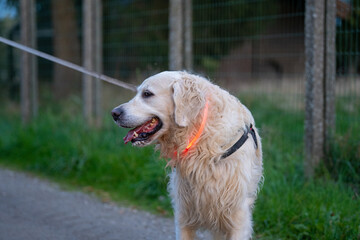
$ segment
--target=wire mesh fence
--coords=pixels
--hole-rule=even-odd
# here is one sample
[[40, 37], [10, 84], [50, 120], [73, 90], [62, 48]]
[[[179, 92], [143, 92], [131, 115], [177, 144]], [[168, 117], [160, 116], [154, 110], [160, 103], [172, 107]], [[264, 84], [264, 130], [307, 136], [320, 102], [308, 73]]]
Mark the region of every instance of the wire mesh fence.
[[[305, 14], [305, 1], [299, 0], [231, 0], [227, 1], [193, 0], [193, 71], [208, 77], [241, 98], [250, 96], [265, 102], [273, 102], [280, 114], [297, 113], [303, 121], [304, 112], [305, 84], [304, 72], [305, 68], [304, 22]], [[169, 63], [169, 19], [169, 2], [157, 0], [152, 1], [136, 0], [119, 1], [115, 0], [105, 0], [103, 4], [103, 50], [103, 70], [105, 74], [132, 83], [138, 83], [152, 74], [168, 69]], [[360, 129], [360, 121], [359, 38], [360, 4], [358, 0], [337, 0], [336, 36], [336, 111], [338, 146], [345, 139], [350, 141], [354, 154], [350, 158], [358, 159], [360, 154], [358, 134], [352, 134]], [[60, 1], [36, 0], [37, 27], [36, 36], [38, 49], [76, 63], [82, 63], [81, 55], [84, 25], [82, 21], [82, 1]], [[81, 79], [79, 74], [55, 65], [45, 60], [38, 59], [38, 77], [42, 86], [50, 86], [51, 93], [60, 97], [71, 93], [79, 94]], [[0, 81], [3, 93], [16, 99], [19, 83], [19, 53], [14, 49], [1, 45], [0, 68]], [[2, 36], [19, 41], [19, 17], [17, 1], [1, 0], [0, 23], [0, 32]], [[111, 87], [104, 87], [105, 108], [109, 108], [119, 103], [118, 99], [109, 96], [116, 95]], [[303, 138], [303, 126], [286, 133], [292, 135], [301, 143]]]
[[343, 6], [337, 10], [342, 12], [342, 18], [338, 17], [337, 20], [337, 34], [336, 38], [337, 54], [336, 53], [337, 61], [337, 78], [336, 89], [337, 103], [338, 107], [347, 112], [349, 114], [337, 114], [337, 119], [340, 121], [347, 121], [349, 126], [341, 129], [344, 131], [351, 131], [352, 127], [350, 126], [358, 127], [360, 122], [359, 119], [359, 102], [360, 83], [359, 79], [360, 63], [359, 53], [360, 13], [360, 1], [355, 0], [352, 1], [350, 6]]
[[167, 69], [168, 63], [168, 5], [167, 1], [104, 1], [104, 8], [104, 69], [107, 74], [130, 81], [140, 80], [152, 73], [158, 72]]
[[360, 183], [359, 173], [360, 171], [360, 137], [358, 133], [360, 129], [360, 80], [359, 76], [360, 70], [359, 58], [360, 8], [360, 1], [356, 0], [350, 1], [337, 1], [337, 19], [336, 23], [337, 27], [336, 42], [336, 70], [337, 74], [336, 81], [336, 134], [332, 148], [328, 158], [326, 162], [330, 169], [331, 174], [338, 179], [342, 174], [345, 181], [353, 183]]

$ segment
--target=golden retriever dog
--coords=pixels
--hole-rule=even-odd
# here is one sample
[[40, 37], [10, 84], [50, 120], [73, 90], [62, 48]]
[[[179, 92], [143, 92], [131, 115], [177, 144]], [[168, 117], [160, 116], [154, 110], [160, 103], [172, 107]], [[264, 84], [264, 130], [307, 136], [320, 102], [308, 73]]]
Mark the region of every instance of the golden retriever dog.
[[224, 90], [202, 77], [185, 72], [177, 71], [166, 71], [147, 78], [138, 88], [136, 96], [131, 100], [113, 109], [112, 116], [118, 125], [125, 128], [132, 128], [124, 138], [125, 143], [130, 142], [135, 146], [146, 146], [154, 142], [164, 158], [169, 159], [168, 165], [172, 167], [172, 171], [170, 175], [169, 190], [173, 202], [176, 230], [176, 239], [194, 239], [197, 229], [208, 229], [215, 239], [250, 239], [252, 234], [252, 211], [262, 177], [262, 152], [261, 143], [252, 114], [239, 100]]

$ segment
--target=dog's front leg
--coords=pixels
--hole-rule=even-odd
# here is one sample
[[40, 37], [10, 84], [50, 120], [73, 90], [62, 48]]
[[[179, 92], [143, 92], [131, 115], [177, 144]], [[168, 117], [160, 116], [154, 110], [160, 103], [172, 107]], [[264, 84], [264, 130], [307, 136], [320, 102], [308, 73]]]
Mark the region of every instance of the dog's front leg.
[[179, 222], [179, 214], [178, 209], [175, 208], [175, 226], [176, 236], [176, 240], [192, 240], [194, 239], [196, 234], [196, 230], [194, 228], [186, 226], [182, 226]]
[[193, 240], [195, 237], [196, 233], [195, 229], [186, 226], [181, 228], [179, 234], [177, 234], [177, 240]]
[[217, 232], [213, 232], [212, 235], [212, 240], [225, 240], [226, 239], [223, 233]]
[[228, 234], [227, 232], [228, 238], [230, 240], [248, 240], [251, 238], [252, 232], [252, 221], [251, 208], [249, 205], [245, 204], [242, 209], [240, 209], [234, 214], [234, 218], [233, 219], [236, 223], [237, 228], [232, 229]]

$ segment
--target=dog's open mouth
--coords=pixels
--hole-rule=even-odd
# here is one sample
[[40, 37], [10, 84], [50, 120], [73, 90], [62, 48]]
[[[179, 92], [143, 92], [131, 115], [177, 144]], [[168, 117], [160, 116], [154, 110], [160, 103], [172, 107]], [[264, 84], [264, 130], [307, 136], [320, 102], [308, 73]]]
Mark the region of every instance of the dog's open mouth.
[[153, 135], [161, 129], [162, 125], [162, 124], [161, 120], [157, 117], [153, 117], [153, 118], [141, 125], [129, 131], [125, 137], [123, 139], [125, 144], [126, 144], [131, 141], [133, 143], [138, 142], [142, 142], [147, 140]]

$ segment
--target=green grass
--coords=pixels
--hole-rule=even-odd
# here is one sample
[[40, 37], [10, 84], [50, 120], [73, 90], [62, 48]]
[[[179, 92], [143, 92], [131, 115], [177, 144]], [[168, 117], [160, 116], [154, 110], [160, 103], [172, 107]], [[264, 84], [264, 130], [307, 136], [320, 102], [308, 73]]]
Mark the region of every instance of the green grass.
[[152, 147], [141, 149], [122, 144], [122, 137], [127, 133], [115, 125], [110, 118], [106, 118], [107, 125], [100, 129], [93, 129], [86, 126], [80, 117], [75, 117], [68, 115], [60, 117], [50, 112], [41, 114], [30, 126], [23, 127], [17, 116], [3, 116], [0, 120], [0, 163], [5, 166], [14, 167], [45, 176], [57, 181], [83, 188], [87, 191], [93, 191], [107, 198], [124, 202], [131, 205], [138, 205], [149, 210], [156, 210], [162, 213], [168, 212], [171, 206], [166, 191], [166, 177], [165, 160], [159, 160], [158, 154], [153, 151]]
[[[125, 145], [121, 142], [125, 132], [116, 126], [107, 115], [104, 121], [104, 127], [97, 129], [87, 127], [79, 117], [63, 111], [60, 118], [59, 109], [56, 113], [50, 110], [43, 112], [34, 122], [27, 126], [22, 126], [17, 115], [4, 110], [0, 114], [0, 164], [39, 174], [70, 186], [97, 193], [105, 202], [110, 199], [167, 215], [171, 215], [170, 201], [166, 193], [167, 173], [165, 160], [158, 160], [158, 154], [150, 147], [140, 149]], [[360, 202], [358, 190], [356, 163], [360, 161], [356, 147], [345, 149], [341, 142], [336, 140], [332, 157], [333, 161], [350, 160], [342, 169], [354, 169], [355, 175], [348, 171], [338, 171], [335, 178], [333, 172], [333, 168], [326, 166], [322, 168], [315, 180], [308, 181], [303, 178], [303, 111], [290, 111], [272, 103], [271, 99], [266, 99], [255, 96], [246, 96], [241, 99], [253, 112], [262, 137], [264, 156], [265, 181], [255, 206], [254, 217], [255, 239], [360, 239]], [[360, 113], [346, 112], [339, 103], [338, 109], [342, 117], [337, 121], [338, 133], [336, 139], [342, 139], [349, 130], [344, 130], [345, 121]], [[360, 129], [359, 124], [351, 124], [351, 145], [359, 147]], [[349, 179], [348, 175], [355, 177]]]

